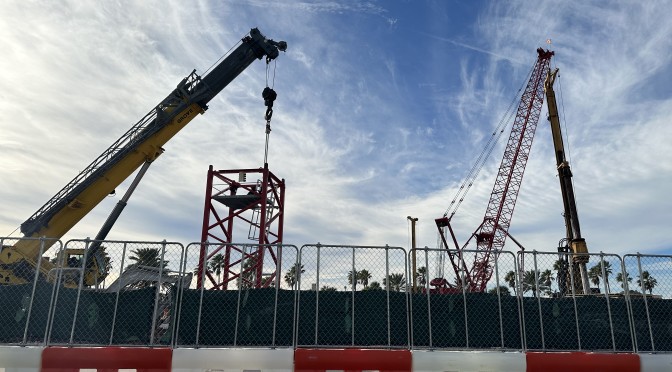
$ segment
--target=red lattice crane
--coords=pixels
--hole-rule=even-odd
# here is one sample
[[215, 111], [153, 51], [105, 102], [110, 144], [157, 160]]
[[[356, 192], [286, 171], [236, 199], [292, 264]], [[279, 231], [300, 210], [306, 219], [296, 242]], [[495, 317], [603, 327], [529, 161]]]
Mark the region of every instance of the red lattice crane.
[[449, 232], [454, 246], [458, 251], [466, 249], [473, 237], [476, 241], [476, 250], [473, 263], [469, 265], [463, 261], [463, 255], [449, 250], [448, 256], [458, 279], [457, 285], [464, 287], [467, 291], [483, 292], [494, 270], [494, 260], [503, 248], [506, 240], [516, 202], [544, 100], [544, 82], [554, 52], [539, 48], [536, 62], [517, 109], [516, 115], [484, 217], [483, 221], [477, 228], [468, 241], [460, 248], [450, 225], [450, 218], [447, 214], [435, 220], [438, 228], [443, 246], [449, 248], [446, 236]]

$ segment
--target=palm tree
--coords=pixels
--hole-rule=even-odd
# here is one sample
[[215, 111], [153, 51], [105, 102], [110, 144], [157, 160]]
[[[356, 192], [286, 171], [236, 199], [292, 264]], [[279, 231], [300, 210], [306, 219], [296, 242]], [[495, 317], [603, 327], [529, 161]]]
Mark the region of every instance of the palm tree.
[[369, 283], [369, 279], [373, 278], [372, 277], [371, 273], [367, 270], [366, 271], [365, 269], [358, 272], [357, 273], [357, 277], [359, 281], [364, 287], [365, 288], [367, 287]]
[[523, 289], [523, 293], [530, 291], [532, 291], [534, 297], [536, 297], [540, 286], [538, 281], [539, 277], [539, 270], [527, 270], [523, 275], [523, 279], [522, 283]]
[[553, 265], [553, 270], [556, 271], [556, 276], [559, 290], [563, 296], [567, 291], [567, 287], [571, 285], [571, 277], [569, 271], [570, 265], [567, 258], [562, 258], [555, 261]]
[[552, 270], [548, 269], [547, 269], [543, 271], [542, 271], [539, 276], [540, 284], [540, 289], [543, 290], [546, 295], [550, 297], [552, 294], [552, 288], [551, 290], [552, 281], [555, 280]]
[[488, 290], [488, 293], [497, 295], [496, 294], [498, 293], [498, 288], [499, 288], [499, 292], [501, 296], [508, 295], [509, 295], [510, 297], [511, 293], [508, 287], [503, 285], [501, 285], [498, 287], [490, 288], [492, 289]]
[[296, 263], [291, 269], [286, 272], [284, 276], [284, 280], [290, 288], [295, 289], [295, 287], [298, 282], [299, 276], [305, 272], [304, 265], [302, 264]]
[[375, 281], [374, 281], [370, 283], [369, 286], [364, 288], [363, 290], [382, 290], [382, 288], [379, 282]]
[[405, 290], [406, 286], [404, 275], [400, 273], [395, 273], [387, 275], [389, 276], [383, 279], [383, 285], [387, 286], [390, 291], [395, 291], [399, 292]]
[[657, 285], [657, 281], [653, 276], [652, 277], [648, 271], [643, 271], [639, 277], [638, 275], [637, 284], [645, 291], [649, 291], [650, 296], [652, 293], [653, 288]]
[[514, 271], [510, 271], [505, 275], [504, 280], [508, 286], [512, 288], [515, 294], [517, 295], [516, 278], [516, 274]]
[[627, 272], [626, 271], [624, 276], [622, 272], [619, 272], [616, 277], [616, 281], [620, 283], [621, 283], [621, 287], [625, 290], [625, 282], [630, 283], [632, 282], [632, 278], [631, 278], [629, 273]]
[[[167, 260], [161, 260], [161, 249], [157, 248], [140, 248], [132, 250], [128, 260], [135, 262], [126, 267], [125, 271], [141, 266], [166, 269], [168, 262]], [[146, 288], [153, 285], [155, 281], [149, 280], [139, 280], [133, 284], [127, 286], [130, 288]], [[168, 286], [165, 283], [163, 285]]]
[[161, 260], [161, 250], [158, 248], [140, 248], [132, 251], [131, 252], [132, 255], [128, 258], [135, 263], [131, 265], [140, 266], [157, 267], [161, 267], [166, 268], [169, 260]]
[[354, 291], [356, 288], [358, 281], [358, 271], [356, 270], [350, 270], [348, 274], [348, 283]]
[[588, 272], [588, 276], [590, 280], [594, 285], [599, 286], [600, 282], [600, 279], [602, 275], [600, 267], [596, 264], [590, 268]]
[[559, 272], [565, 269], [566, 269], [567, 262], [563, 259], [559, 259], [555, 261], [553, 265], [553, 270], [557, 272]]
[[224, 267], [225, 261], [224, 256], [220, 253], [221, 254], [217, 254], [211, 258], [209, 264], [208, 263], [209, 269], [210, 271], [214, 272], [218, 279], [218, 282], [221, 282], [221, 276], [222, 270]]
[[600, 279], [604, 280], [605, 287], [607, 290], [607, 294], [609, 291], [609, 284], [608, 277], [613, 273], [610, 262], [601, 260], [598, 264], [594, 265], [589, 271], [589, 276], [591, 280], [595, 285], [599, 286]]

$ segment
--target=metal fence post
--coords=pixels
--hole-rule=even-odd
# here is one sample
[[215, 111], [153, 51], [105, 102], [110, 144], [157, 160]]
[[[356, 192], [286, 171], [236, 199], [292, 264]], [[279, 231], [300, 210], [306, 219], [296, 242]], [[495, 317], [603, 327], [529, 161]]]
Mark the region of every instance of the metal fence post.
[[652, 351], [654, 352], [656, 351], [651, 323], [650, 314], [647, 297], [646, 292], [644, 286], [644, 281], [642, 276], [641, 255], [638, 251], [637, 253], [637, 260], [639, 275], [638, 274], [641, 292], [644, 300], [645, 308], [647, 319], [647, 323], [650, 336]]
[[[44, 254], [45, 237], [41, 237], [40, 240], [39, 258], [38, 258], [32, 287], [31, 292], [30, 300], [27, 312], [26, 320], [26, 324], [24, 330], [22, 343], [24, 346], [27, 342], [28, 331], [31, 318], [34, 300], [37, 284], [40, 274], [43, 252]], [[0, 239], [0, 248], [4, 240], [4, 239]]]

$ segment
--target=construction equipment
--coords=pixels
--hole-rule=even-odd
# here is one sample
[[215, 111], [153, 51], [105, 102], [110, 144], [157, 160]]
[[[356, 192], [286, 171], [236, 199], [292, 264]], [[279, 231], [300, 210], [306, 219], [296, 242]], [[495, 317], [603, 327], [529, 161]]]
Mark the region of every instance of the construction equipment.
[[[589, 259], [587, 247], [585, 240], [581, 234], [572, 180], [572, 174], [569, 163], [566, 158], [559, 117], [553, 85], [559, 70], [557, 68], [553, 70], [549, 69], [544, 84], [548, 109], [548, 118], [551, 128], [556, 159], [556, 164], [559, 178], [564, 210], [564, 215], [566, 230], [566, 238], [562, 240], [566, 245], [559, 249], [564, 252], [571, 252], [572, 262], [572, 270], [576, 273], [575, 277], [581, 281], [574, 284], [573, 293], [590, 294], [589, 280], [586, 265]], [[567, 270], [563, 270], [558, 278], [561, 295], [566, 293], [572, 281]]]
[[[435, 220], [439, 232], [442, 245], [448, 250], [447, 254], [456, 276], [456, 284], [450, 284], [441, 278], [437, 278], [431, 281], [437, 286], [442, 286], [445, 291], [437, 291], [444, 294], [450, 290], [465, 290], [473, 292], [483, 292], [494, 270], [493, 264], [498, 254], [503, 248], [507, 237], [511, 237], [508, 232], [531, 147], [543, 104], [544, 94], [544, 82], [554, 52], [538, 48], [538, 56], [525, 89], [521, 97], [511, 131], [482, 222], [463, 246], [459, 246], [450, 223], [450, 218], [447, 214]], [[461, 252], [467, 248], [473, 237], [476, 241], [476, 250], [473, 263], [467, 265]], [[455, 248], [451, 251], [446, 236], [449, 232], [452, 238], [452, 244]]]
[[[258, 29], [254, 28], [242, 40], [239, 46], [214, 67], [208, 74], [202, 77], [197, 74], [195, 70], [182, 80], [172, 92], [63, 188], [21, 225], [21, 232], [28, 238], [50, 238], [46, 241], [37, 239], [21, 239], [12, 246], [3, 247], [0, 256], [0, 284], [20, 284], [32, 281], [37, 267], [46, 279], [53, 269], [75, 268], [67, 263], [76, 260], [81, 251], [59, 258], [55, 264], [42, 257], [54, 242], [62, 237], [110, 193], [142, 165], [150, 163], [163, 152], [162, 146], [199, 114], [204, 113], [208, 108], [207, 104], [256, 59], [266, 58], [267, 63], [279, 56], [279, 51], [286, 51], [287, 44], [283, 41], [278, 42], [265, 38]], [[94, 286], [105, 273], [105, 264], [99, 243], [88, 247], [84, 276], [84, 286]], [[117, 207], [96, 238], [103, 239], [128, 199], [125, 195], [122, 205]]]

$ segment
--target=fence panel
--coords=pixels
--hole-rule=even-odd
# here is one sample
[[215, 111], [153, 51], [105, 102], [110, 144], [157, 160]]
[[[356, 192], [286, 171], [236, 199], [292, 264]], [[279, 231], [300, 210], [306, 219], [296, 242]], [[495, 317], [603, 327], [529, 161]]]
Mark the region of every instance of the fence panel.
[[409, 347], [408, 322], [408, 275], [404, 248], [394, 247], [337, 246], [316, 244], [302, 246], [300, 252], [300, 266], [302, 270], [299, 282], [298, 323], [296, 344], [303, 346], [347, 346], [370, 347]]
[[[171, 340], [165, 324], [177, 286], [187, 283], [191, 276], [180, 271], [184, 248], [181, 244], [166, 242], [69, 240], [59, 254], [60, 268], [56, 270], [52, 311], [49, 323], [48, 344], [59, 345], [146, 345], [169, 344]], [[93, 263], [99, 264], [100, 270], [93, 270]]]
[[[24, 263], [0, 270], [7, 283], [0, 285], [0, 296], [5, 309], [0, 320], [0, 343], [8, 345], [99, 345], [217, 347], [338, 347], [381, 348], [641, 352], [672, 352], [672, 255], [637, 255], [587, 254], [586, 275], [590, 292], [585, 295], [580, 271], [572, 265], [572, 253], [544, 252], [500, 252], [491, 256], [487, 264], [491, 276], [484, 291], [471, 287], [469, 278], [477, 274], [477, 251], [451, 251], [427, 248], [408, 251], [398, 247], [307, 245], [299, 248], [289, 245], [225, 244], [192, 243], [186, 249], [180, 243], [71, 240], [64, 245], [55, 239], [0, 238], [3, 254], [16, 246], [35, 255], [36, 264]], [[92, 262], [100, 263], [101, 271], [92, 270]]]
[[621, 282], [626, 286], [632, 308], [632, 319], [634, 327], [638, 351], [667, 352], [672, 351], [672, 255], [654, 255], [630, 254], [624, 256], [624, 278]]
[[196, 273], [192, 289], [183, 289], [179, 297], [179, 310], [176, 327], [176, 346], [203, 347], [238, 346], [280, 346], [287, 347], [293, 345], [296, 295], [294, 291], [299, 279], [296, 270], [298, 251], [296, 246], [286, 245], [192, 243], [187, 247], [183, 270]]
[[62, 248], [62, 242], [54, 239], [39, 238], [6, 238], [0, 237], [0, 246], [5, 254], [10, 254], [11, 247], [15, 247], [23, 252], [34, 251], [36, 256], [27, 258], [34, 260], [35, 265], [19, 261], [8, 270], [1, 269], [3, 283], [0, 287], [0, 297], [3, 308], [0, 318], [0, 343], [4, 344], [27, 345], [39, 345], [44, 344], [47, 331], [47, 323], [50, 312], [50, 304], [52, 300], [52, 291], [50, 286], [46, 285], [45, 279], [53, 265], [56, 255]]
[[537, 350], [587, 350], [632, 351], [634, 346], [629, 305], [623, 291], [618, 290], [619, 280], [622, 276], [622, 261], [620, 256], [600, 253], [584, 255], [589, 259], [586, 265], [586, 277], [589, 282], [590, 294], [583, 293], [582, 276], [579, 266], [572, 263], [573, 255], [569, 253], [527, 251], [519, 252], [520, 268], [519, 274], [520, 289], [525, 325], [526, 349]]
[[508, 278], [507, 273], [516, 271], [515, 255], [509, 252], [501, 252], [495, 255], [492, 261], [492, 275], [485, 292], [475, 292], [469, 285], [470, 268], [474, 267], [477, 251], [464, 250], [458, 251], [425, 248], [413, 250], [409, 253], [410, 261], [415, 257], [417, 287], [411, 291], [412, 327], [413, 348], [470, 349], [520, 349], [522, 345], [521, 323], [518, 299], [515, 295], [516, 287], [516, 276], [511, 276], [512, 284], [510, 288], [506, 286]]

